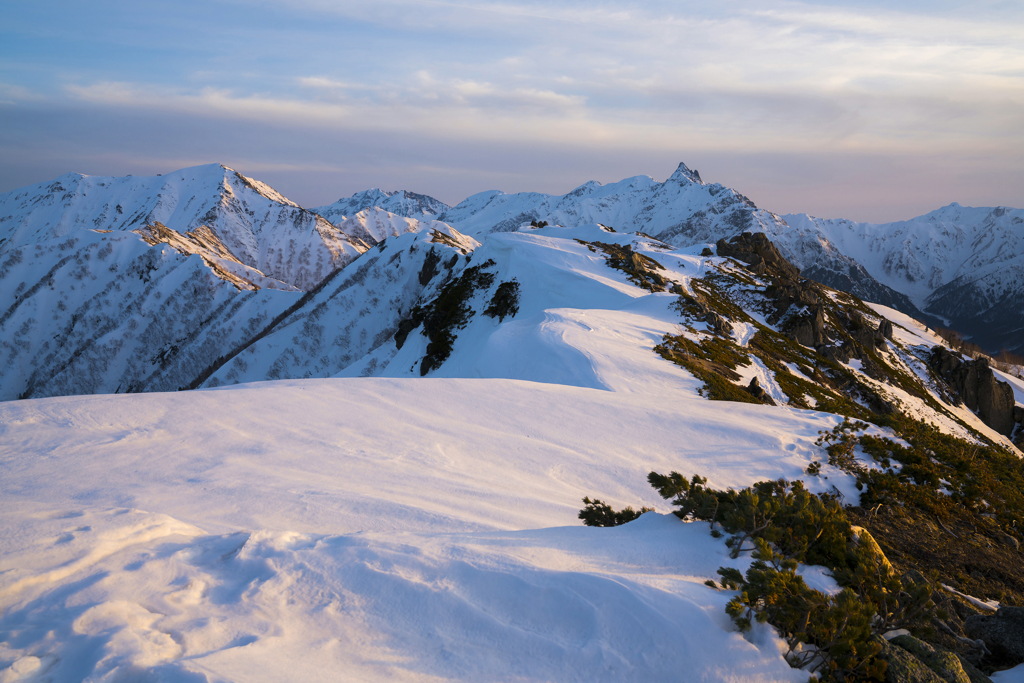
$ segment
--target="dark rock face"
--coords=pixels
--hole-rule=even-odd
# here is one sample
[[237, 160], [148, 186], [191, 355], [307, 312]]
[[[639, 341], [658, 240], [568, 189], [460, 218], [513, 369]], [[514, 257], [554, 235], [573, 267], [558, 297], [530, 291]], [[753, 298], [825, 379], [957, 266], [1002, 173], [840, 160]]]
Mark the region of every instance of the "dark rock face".
[[879, 334], [885, 339], [893, 340], [894, 331], [892, 322], [887, 319], [883, 318], [879, 321], [878, 330]]
[[789, 336], [802, 345], [815, 348], [829, 343], [830, 340], [826, 332], [826, 324], [823, 306], [817, 305], [812, 308], [808, 315], [799, 317], [794, 320], [789, 331]]
[[983, 640], [993, 655], [1006, 665], [1014, 665], [1024, 662], [1024, 607], [1013, 607], [1005, 606], [999, 608], [995, 615], [974, 615], [967, 618], [964, 627], [969, 637]]
[[764, 389], [760, 385], [757, 377], [753, 377], [746, 389], [753, 397], [766, 404], [771, 405], [776, 405], [776, 403]]
[[1009, 436], [1014, 428], [1015, 405], [1013, 392], [1009, 384], [997, 380], [985, 357], [972, 361], [965, 361], [944, 347], [935, 346], [928, 364], [954, 391], [968, 408], [977, 413], [983, 422], [1001, 434]]
[[800, 271], [783, 257], [776, 247], [767, 237], [764, 233], [756, 233], [744, 232], [728, 241], [724, 239], [717, 241], [716, 246], [719, 256], [730, 257], [752, 266], [752, 271], [764, 274], [769, 271], [774, 271], [783, 276], [794, 279], [799, 277]]
[[850, 348], [846, 345], [839, 346], [827, 345], [823, 345], [816, 348], [817, 352], [823, 356], [838, 363], [844, 364], [849, 362], [851, 358]]

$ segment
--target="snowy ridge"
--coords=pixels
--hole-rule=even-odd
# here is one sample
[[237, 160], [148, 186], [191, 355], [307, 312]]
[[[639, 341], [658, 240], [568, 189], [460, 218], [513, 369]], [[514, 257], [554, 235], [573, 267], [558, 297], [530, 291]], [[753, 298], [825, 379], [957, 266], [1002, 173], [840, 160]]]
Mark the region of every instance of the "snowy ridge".
[[430, 196], [407, 191], [384, 191], [374, 188], [356, 194], [348, 198], [343, 198], [332, 204], [310, 209], [329, 221], [336, 224], [346, 218], [365, 210], [376, 207], [397, 215], [421, 220], [435, 218], [451, 207]]
[[877, 281], [855, 260], [836, 246], [815, 226], [791, 225], [777, 215], [759, 208], [748, 198], [736, 191], [718, 184], [704, 182], [698, 173], [681, 163], [675, 172], [661, 184], [646, 176], [639, 176], [604, 185], [591, 181], [562, 196], [528, 193], [509, 195], [499, 192], [485, 192], [473, 196], [438, 217], [468, 234], [513, 231], [535, 219], [567, 227], [599, 222], [619, 230], [644, 232], [675, 246], [687, 247], [699, 244], [711, 244], [745, 231], [766, 233], [788, 260], [822, 283], [915, 315], [922, 315], [904, 295]]
[[[405, 220], [381, 210], [366, 212], [360, 225], [382, 240], [307, 292], [239, 288], [210, 269], [236, 263], [233, 248], [208, 229], [140, 228], [155, 246], [131, 232], [84, 231], [7, 251], [0, 279], [14, 301], [3, 304], [4, 383], [32, 396], [131, 389], [149, 394], [51, 398], [0, 403], [0, 674], [7, 680], [275, 681], [340, 676], [356, 681], [679, 681], [806, 681], [808, 672], [790, 668], [770, 625], [740, 634], [723, 609], [735, 592], [705, 586], [719, 567], [748, 568], [750, 555], [733, 559], [704, 523], [683, 524], [645, 482], [650, 470], [701, 473], [718, 489], [785, 477], [857, 500], [855, 477], [828, 462], [815, 439], [841, 422], [841, 416], [813, 409], [804, 391], [883, 404], [970, 440], [985, 437], [1014, 448], [966, 408], [948, 403], [923, 359], [937, 339], [920, 322], [823, 287], [825, 350], [866, 354], [850, 337], [854, 313], [878, 362], [905, 376], [901, 386], [880, 381], [866, 362], [850, 358], [826, 367], [817, 349], [798, 343], [757, 346], [807, 311], [802, 305], [771, 323], [770, 276], [729, 259], [596, 224], [467, 234], [443, 222]], [[755, 376], [776, 404], [706, 400], [704, 381], [656, 348], [672, 340], [733, 345], [746, 357], [731, 388], [739, 392]], [[644, 504], [657, 509], [622, 527], [596, 530], [579, 525], [580, 499], [597, 491], [615, 506]], [[442, 326], [452, 321], [451, 355], [425, 367]], [[518, 284], [516, 311], [488, 315], [502, 287]], [[839, 587], [820, 567], [800, 569], [809, 585], [833, 594]], [[685, 313], [703, 293], [719, 292], [717, 317]], [[886, 317], [894, 323], [891, 338], [872, 337]], [[765, 348], [785, 349], [788, 365], [766, 354]], [[204, 391], [166, 391], [199, 384]], [[822, 477], [806, 474], [818, 461]]]
[[266, 185], [216, 163], [181, 170], [164, 176], [112, 178], [67, 174], [50, 183], [39, 184], [0, 195], [0, 249], [7, 250], [74, 234], [87, 229], [122, 231], [141, 229], [158, 222], [182, 234], [203, 226], [209, 228], [240, 262], [270, 277], [306, 291], [314, 286], [328, 273], [354, 259], [367, 247], [340, 231], [324, 219], [294, 204]]
[[[645, 516], [639, 523], [611, 531], [582, 527], [576, 518], [580, 497], [598, 486], [622, 501], [663, 504], [643, 481], [647, 468], [687, 467], [716, 472], [716, 485], [743, 485], [762, 475], [797, 474], [815, 454], [814, 436], [835, 423], [833, 416], [792, 412], [768, 422], [765, 408], [740, 406], [747, 419], [738, 427], [733, 412], [688, 392], [639, 395], [513, 381], [360, 379], [282, 382], [211, 391], [8, 403], [0, 408], [4, 433], [0, 453], [8, 484], [0, 518], [0, 633], [17, 626], [20, 638], [0, 646], [2, 662], [40, 671], [56, 682], [142, 673], [170, 681], [279, 681], [343, 670], [348, 680], [472, 681], [516, 675], [520, 680], [675, 681], [683, 668], [704, 680], [804, 681], [807, 673], [789, 669], [768, 626], [745, 639], [730, 627], [723, 608], [729, 596], [702, 584], [721, 565], [745, 567], [750, 559], [733, 560], [703, 525], [685, 525], [669, 514]], [[47, 480], [45, 501], [28, 485], [35, 477]], [[50, 447], [56, 459], [19, 457]], [[812, 575], [818, 586], [835, 587], [828, 577]]]
[[392, 213], [379, 207], [364, 209], [349, 217], [344, 217], [334, 224], [336, 228], [353, 238], [367, 245], [372, 246], [388, 238], [411, 232], [429, 231], [435, 227], [446, 229], [446, 224], [427, 218], [422, 220]]
[[1024, 328], [1024, 209], [963, 207], [955, 203], [911, 220], [884, 224], [857, 223], [838, 219], [819, 219], [802, 214], [783, 217], [789, 224], [800, 229], [818, 231], [845, 254], [857, 260], [880, 282], [909, 296], [915, 305], [969, 335], [978, 343], [994, 352], [1003, 347], [1024, 351], [1020, 336]]

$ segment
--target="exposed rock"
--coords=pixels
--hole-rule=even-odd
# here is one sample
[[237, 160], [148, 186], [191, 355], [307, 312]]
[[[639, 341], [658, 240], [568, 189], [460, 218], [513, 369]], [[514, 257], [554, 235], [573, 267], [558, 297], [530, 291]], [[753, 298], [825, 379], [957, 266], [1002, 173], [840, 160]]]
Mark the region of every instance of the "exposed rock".
[[939, 650], [924, 642], [909, 635], [901, 635], [894, 638], [889, 642], [898, 646], [913, 655], [941, 678], [948, 683], [971, 683], [970, 678], [964, 670], [960, 661], [955, 655], [947, 651]]
[[702, 250], [701, 255], [703, 257], [709, 257], [714, 256], [714, 252], [708, 247], [706, 247]]
[[439, 271], [437, 266], [440, 262], [441, 258], [440, 254], [432, 246], [426, 255], [421, 269], [419, 275], [419, 282], [421, 286], [425, 286], [437, 275]]
[[957, 657], [964, 671], [972, 683], [993, 683], [992, 679], [986, 675], [973, 664], [968, 659], [961, 655], [957, 654]]
[[1013, 409], [1013, 422], [1024, 425], [1024, 409], [1020, 406], [1015, 405]]
[[814, 348], [826, 344], [830, 341], [825, 330], [825, 323], [824, 310], [822, 306], [818, 305], [812, 307], [808, 314], [796, 317], [790, 322], [788, 336], [802, 345]]
[[887, 336], [891, 339], [893, 334], [892, 325], [888, 320], [881, 319], [877, 327], [872, 327], [860, 312], [855, 310], [849, 313], [848, 328], [851, 337], [866, 348], [884, 347]]
[[973, 361], [965, 361], [945, 347], [935, 346], [928, 362], [932, 368], [953, 390], [968, 408], [976, 413], [983, 422], [1001, 434], [1009, 436], [1014, 428], [1015, 406], [1013, 392], [1009, 384], [997, 380], [989, 365], [988, 359], [983, 356]]
[[766, 274], [769, 270], [791, 279], [799, 278], [800, 271], [785, 259], [764, 233], [756, 233], [744, 232], [728, 241], [722, 239], [717, 242], [716, 247], [719, 256], [730, 257], [756, 268], [764, 263], [764, 267], [759, 274]]
[[881, 645], [882, 649], [878, 656], [887, 663], [885, 678], [886, 683], [944, 683], [942, 679], [923, 662], [906, 650], [883, 639], [879, 636], [876, 641]]
[[817, 306], [820, 301], [816, 288], [807, 280], [802, 281], [792, 280], [774, 284], [767, 289], [765, 293], [772, 301], [776, 312], [776, 318], [782, 315], [792, 306], [799, 308]]
[[757, 377], [753, 377], [746, 389], [750, 394], [763, 403], [770, 405], [778, 405], [771, 397], [760, 385]]
[[713, 311], [708, 311], [700, 320], [704, 322], [716, 333], [726, 337], [731, 337], [733, 332], [733, 328], [727, 320], [717, 313]]
[[1002, 664], [1013, 666], [1024, 662], [1024, 607], [1003, 606], [998, 609], [995, 615], [972, 615], [965, 620], [964, 628], [970, 638], [983, 640], [996, 659]]
[[844, 364], [849, 362], [851, 358], [850, 347], [845, 344], [841, 346], [829, 345], [822, 345], [817, 347], [816, 350], [822, 356], [838, 363]]

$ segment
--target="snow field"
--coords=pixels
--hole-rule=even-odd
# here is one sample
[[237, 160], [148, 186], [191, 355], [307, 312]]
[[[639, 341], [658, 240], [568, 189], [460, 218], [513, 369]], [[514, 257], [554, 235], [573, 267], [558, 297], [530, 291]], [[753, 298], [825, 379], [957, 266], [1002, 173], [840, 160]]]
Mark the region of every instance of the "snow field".
[[29, 669], [35, 656], [51, 681], [112, 680], [146, 675], [148, 680], [637, 680], [804, 680], [783, 662], [772, 633], [764, 628], [746, 640], [731, 629], [723, 610], [729, 595], [702, 585], [721, 566], [735, 564], [704, 524], [684, 524], [668, 514], [653, 514], [618, 529], [586, 529], [575, 519], [582, 495], [599, 495], [617, 506], [645, 504], [669, 511], [644, 480], [649, 469], [705, 474], [714, 486], [741, 486], [773, 476], [796, 477], [818, 453], [812, 439], [838, 419], [810, 411], [708, 402], [689, 391], [648, 395], [505, 380], [411, 380], [357, 379], [275, 382], [196, 392], [21, 401], [0, 406], [0, 466], [5, 494], [0, 503], [1, 662]]

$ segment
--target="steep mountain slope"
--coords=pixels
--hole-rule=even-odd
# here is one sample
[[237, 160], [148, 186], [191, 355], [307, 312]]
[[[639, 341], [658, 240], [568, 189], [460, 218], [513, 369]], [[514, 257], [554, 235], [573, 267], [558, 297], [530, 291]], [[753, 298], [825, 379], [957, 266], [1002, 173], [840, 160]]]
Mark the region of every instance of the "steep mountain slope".
[[335, 227], [356, 240], [368, 245], [373, 246], [389, 237], [393, 237], [410, 232], [418, 232], [436, 225], [444, 228], [444, 224], [426, 217], [421, 220], [407, 216], [403, 214], [399, 215], [378, 207], [371, 207], [347, 217], [341, 216], [335, 223]]
[[72, 235], [87, 228], [120, 231], [141, 229], [158, 222], [182, 235], [205, 226], [238, 262], [305, 291], [312, 288], [331, 271], [350, 262], [368, 246], [343, 233], [321, 217], [294, 204], [268, 186], [218, 164], [183, 169], [163, 176], [112, 178], [67, 174], [51, 182], [28, 187], [0, 195], [0, 250]]
[[333, 223], [365, 210], [376, 207], [397, 215], [424, 220], [434, 218], [450, 208], [448, 205], [430, 196], [406, 191], [384, 191], [374, 188], [356, 194], [348, 198], [342, 198], [332, 204], [310, 209]]
[[4, 249], [0, 260], [0, 400], [64, 395], [140, 391], [173, 391], [223, 353], [223, 349], [250, 337], [259, 327], [297, 301], [302, 294], [285, 284], [269, 281], [260, 273], [192, 242], [193, 256], [179, 253], [166, 244], [149, 245], [133, 232], [77, 230], [62, 238], [42, 240], [26, 246]]
[[993, 351], [1003, 347], [1024, 352], [1024, 209], [962, 207], [955, 203], [914, 219], [886, 224], [872, 224], [814, 218], [804, 214], [785, 216], [787, 223], [800, 229], [817, 230], [841, 251], [862, 263], [876, 280], [908, 295], [916, 305], [968, 335], [978, 344]]
[[758, 208], [745, 196], [721, 184], [706, 184], [697, 173], [681, 163], [675, 172], [661, 184], [644, 175], [605, 185], [592, 181], [562, 196], [527, 193], [508, 195], [497, 191], [476, 194], [438, 217], [465, 233], [475, 235], [516, 230], [523, 224], [536, 220], [566, 226], [600, 223], [622, 230], [644, 232], [675, 246], [688, 246], [714, 242], [746, 231], [765, 232], [787, 259], [819, 282], [919, 317], [925, 317], [905, 295], [875, 280], [862, 265], [836, 247], [814, 226], [790, 226], [779, 216]]

